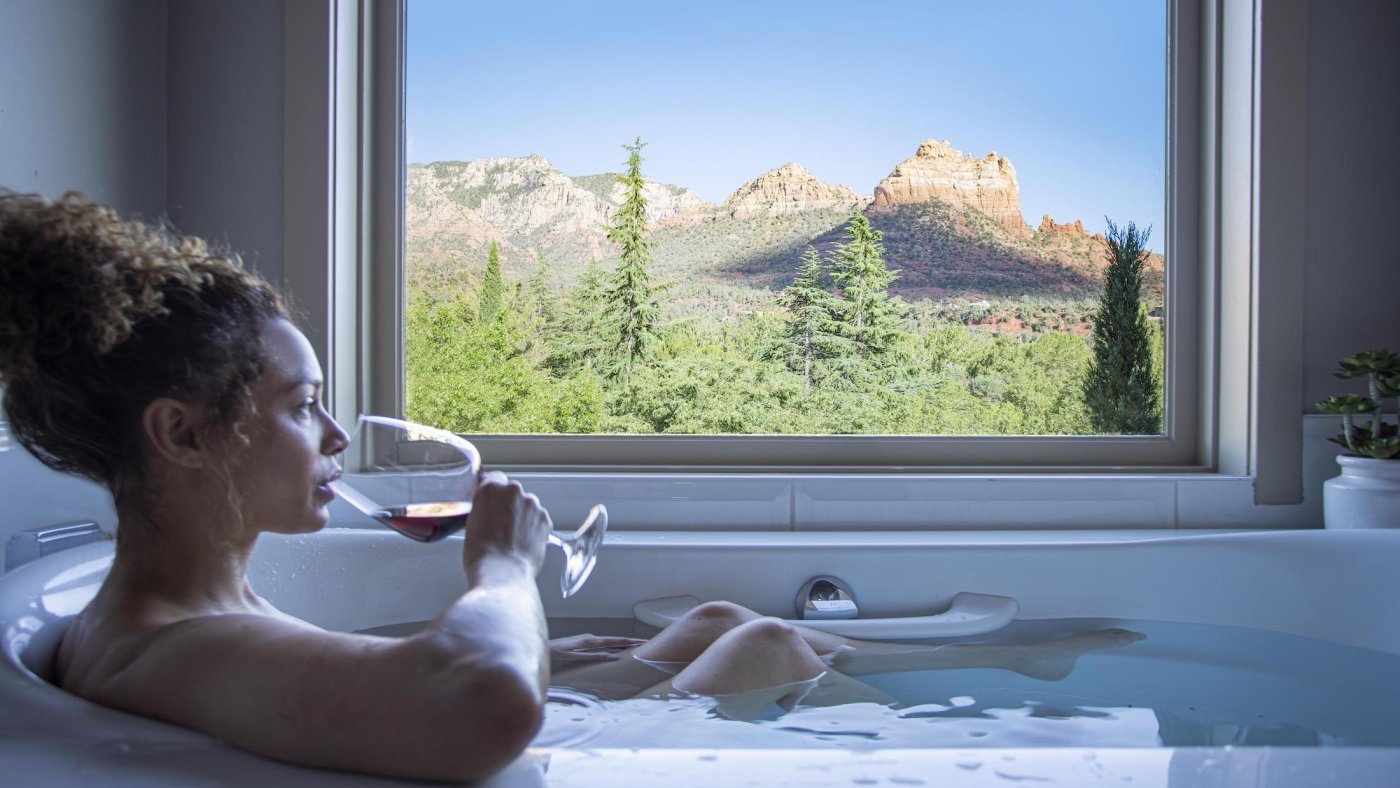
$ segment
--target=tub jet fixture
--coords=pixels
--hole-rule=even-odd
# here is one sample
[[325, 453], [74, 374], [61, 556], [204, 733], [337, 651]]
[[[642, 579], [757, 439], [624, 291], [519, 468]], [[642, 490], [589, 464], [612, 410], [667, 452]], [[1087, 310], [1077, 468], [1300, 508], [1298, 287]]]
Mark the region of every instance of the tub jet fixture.
[[807, 581], [799, 591], [796, 602], [797, 618], [805, 620], [853, 619], [857, 617], [858, 607], [848, 586], [841, 580], [828, 576], [820, 576]]

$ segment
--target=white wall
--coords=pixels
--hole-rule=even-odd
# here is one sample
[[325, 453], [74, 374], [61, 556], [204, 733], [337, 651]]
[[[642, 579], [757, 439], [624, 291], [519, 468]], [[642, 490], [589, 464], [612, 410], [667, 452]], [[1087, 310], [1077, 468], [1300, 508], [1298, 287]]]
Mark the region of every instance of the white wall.
[[[181, 229], [229, 241], [272, 281], [282, 280], [282, 4], [276, 0], [211, 0], [169, 3], [165, 0], [0, 0], [0, 186], [55, 195], [74, 187], [131, 214], [170, 215]], [[1400, 3], [1365, 0], [1312, 0], [1309, 14], [1306, 286], [1305, 401], [1311, 403], [1334, 391], [1337, 383], [1330, 375], [1338, 356], [1375, 345], [1400, 349], [1400, 266], [1392, 231], [1400, 214], [1400, 52]], [[7, 512], [0, 533], [80, 516], [107, 517], [101, 492], [46, 471], [12, 445], [0, 454], [0, 500]]]

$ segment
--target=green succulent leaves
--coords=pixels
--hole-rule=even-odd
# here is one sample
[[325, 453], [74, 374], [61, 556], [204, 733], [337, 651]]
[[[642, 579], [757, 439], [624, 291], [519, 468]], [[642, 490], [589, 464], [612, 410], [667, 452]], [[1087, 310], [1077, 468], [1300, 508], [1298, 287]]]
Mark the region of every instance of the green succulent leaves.
[[1386, 438], [1368, 441], [1364, 450], [1368, 456], [1379, 459], [1393, 459], [1400, 455], [1400, 437], [1392, 436]]
[[[1335, 375], [1343, 379], [1366, 378], [1369, 396], [1347, 395], [1331, 396], [1315, 405], [1320, 413], [1342, 416], [1343, 432], [1329, 440], [1345, 447], [1353, 455], [1383, 459], [1400, 458], [1400, 427], [1384, 422], [1384, 403], [1386, 399], [1400, 399], [1400, 357], [1385, 349], [1365, 351], [1343, 358]], [[1354, 423], [1354, 416], [1371, 413], [1369, 424], [1359, 425]]]
[[1336, 377], [1347, 379], [1366, 376], [1371, 374], [1382, 375], [1389, 375], [1400, 371], [1400, 358], [1386, 349], [1364, 351], [1344, 358], [1340, 361], [1339, 370], [1335, 373]]
[[1391, 398], [1400, 398], [1400, 375], [1394, 375], [1387, 377], [1380, 377], [1377, 381], [1377, 390], [1382, 397]]
[[1356, 395], [1344, 395], [1340, 396], [1333, 396], [1316, 404], [1318, 411], [1325, 414], [1340, 415], [1346, 415], [1366, 413], [1376, 410], [1376, 404], [1367, 399]]

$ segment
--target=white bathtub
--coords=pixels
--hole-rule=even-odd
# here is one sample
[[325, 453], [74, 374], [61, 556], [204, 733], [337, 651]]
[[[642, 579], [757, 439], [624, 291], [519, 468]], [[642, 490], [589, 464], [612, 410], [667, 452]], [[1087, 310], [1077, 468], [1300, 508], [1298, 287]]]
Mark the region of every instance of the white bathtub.
[[[629, 618], [636, 601], [678, 595], [731, 600], [768, 614], [791, 618], [795, 591], [813, 575], [836, 575], [853, 586], [865, 617], [919, 615], [940, 611], [960, 591], [1016, 598], [1020, 619], [1117, 618], [1239, 626], [1303, 636], [1400, 655], [1400, 532], [1093, 532], [799, 534], [795, 533], [611, 534], [595, 574], [581, 593], [567, 602], [558, 598], [555, 555], [540, 580], [551, 618]], [[977, 761], [1002, 768], [969, 769], [968, 752], [949, 749], [837, 750], [620, 748], [577, 750], [534, 748], [496, 780], [500, 785], [795, 785], [881, 782], [975, 786], [1044, 779], [1070, 785], [1113, 784], [1189, 786], [1393, 786], [1400, 771], [1400, 748], [1206, 747], [981, 749]], [[290, 767], [241, 753], [200, 734], [96, 706], [59, 691], [40, 678], [61, 621], [88, 601], [111, 561], [111, 546], [98, 543], [46, 557], [0, 577], [0, 623], [5, 657], [0, 673], [0, 783], [18, 785], [186, 785], [192, 783], [303, 785], [385, 784], [379, 780]], [[381, 530], [332, 529], [309, 537], [263, 537], [250, 570], [254, 587], [281, 608], [330, 629], [356, 630], [429, 618], [465, 586], [460, 569], [460, 538], [423, 546]]]

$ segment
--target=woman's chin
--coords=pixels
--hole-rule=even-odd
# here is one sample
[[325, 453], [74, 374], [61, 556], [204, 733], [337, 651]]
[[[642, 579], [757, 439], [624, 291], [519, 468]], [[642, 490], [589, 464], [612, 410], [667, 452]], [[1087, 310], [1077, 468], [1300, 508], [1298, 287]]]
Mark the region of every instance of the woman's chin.
[[295, 520], [288, 519], [275, 523], [267, 532], [285, 535], [307, 534], [317, 532], [326, 528], [329, 524], [330, 517], [326, 506], [322, 505], [313, 510], [309, 515]]

